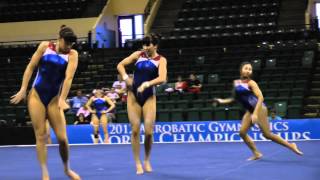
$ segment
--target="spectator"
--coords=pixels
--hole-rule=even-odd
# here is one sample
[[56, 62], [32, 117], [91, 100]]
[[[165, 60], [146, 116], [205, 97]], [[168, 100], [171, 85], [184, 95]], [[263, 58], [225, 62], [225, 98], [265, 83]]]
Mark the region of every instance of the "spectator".
[[110, 123], [114, 122], [114, 121], [116, 118], [115, 113], [115, 109], [106, 114], [107, 115], [108, 123]]
[[183, 92], [187, 89], [187, 83], [184, 81], [183, 81], [181, 76], [179, 75], [177, 78], [177, 82], [175, 84], [175, 91], [182, 93]]
[[77, 115], [78, 118], [77, 119], [74, 123], [75, 125], [80, 124], [89, 124], [89, 119], [90, 113], [88, 109], [87, 109], [85, 105], [84, 105], [78, 110]]
[[121, 76], [118, 74], [117, 77], [118, 80], [113, 83], [112, 87], [115, 88], [115, 92], [117, 92], [118, 93], [120, 97], [124, 94], [126, 93], [126, 85], [125, 81], [123, 81]]
[[201, 84], [199, 80], [198, 80], [194, 74], [190, 74], [189, 80], [187, 82], [188, 92], [195, 93], [199, 93], [201, 90], [202, 85]]
[[107, 94], [107, 98], [108, 96], [115, 104], [116, 102], [120, 97], [118, 93], [116, 92], [114, 87], [113, 86]]
[[282, 120], [282, 118], [276, 114], [276, 113], [275, 109], [271, 109], [270, 112], [270, 116], [268, 117], [269, 121], [272, 120]]
[[174, 90], [172, 84], [173, 83], [168, 83], [168, 77], [165, 82], [161, 84], [156, 86], [157, 90], [157, 92], [162, 92], [160, 93], [164, 92], [169, 93], [174, 92]]
[[88, 100], [87, 97], [82, 95], [82, 91], [81, 90], [77, 90], [77, 95], [70, 100], [69, 102], [71, 106], [71, 112], [75, 114], [77, 113], [80, 108], [84, 105], [85, 105]]

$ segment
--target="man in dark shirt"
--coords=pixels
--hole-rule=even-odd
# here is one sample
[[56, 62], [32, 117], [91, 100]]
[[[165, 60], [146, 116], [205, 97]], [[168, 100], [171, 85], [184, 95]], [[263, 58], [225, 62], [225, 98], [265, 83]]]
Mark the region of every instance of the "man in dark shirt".
[[188, 92], [197, 93], [199, 93], [201, 89], [202, 86], [200, 81], [196, 78], [196, 77], [193, 73], [191, 74], [190, 75], [189, 80], [187, 82], [188, 88]]

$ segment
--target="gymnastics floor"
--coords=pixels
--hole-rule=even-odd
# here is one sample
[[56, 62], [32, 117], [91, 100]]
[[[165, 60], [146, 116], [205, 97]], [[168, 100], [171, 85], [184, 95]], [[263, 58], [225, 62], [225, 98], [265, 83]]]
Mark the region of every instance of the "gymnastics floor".
[[[205, 143], [171, 144], [154, 144], [152, 152], [152, 158], [153, 172], [138, 176], [135, 173], [135, 168], [131, 149], [131, 145], [75, 145], [70, 147], [71, 155], [71, 167], [80, 174], [83, 180], [180, 180], [258, 180], [320, 180], [320, 141], [302, 141], [297, 143], [300, 148], [304, 153], [304, 156], [298, 156], [287, 149], [281, 146], [271, 142], [256, 142], [257, 147], [263, 152], [264, 156], [261, 160], [255, 161], [245, 161], [251, 154], [249, 150], [244, 143], [240, 142], [226, 143]], [[36, 157], [35, 147], [9, 147], [0, 147], [0, 180], [36, 180], [41, 179], [39, 166]], [[67, 179], [63, 172], [63, 167], [59, 155], [57, 146], [48, 146], [48, 164], [51, 177], [52, 180], [60, 180]]]

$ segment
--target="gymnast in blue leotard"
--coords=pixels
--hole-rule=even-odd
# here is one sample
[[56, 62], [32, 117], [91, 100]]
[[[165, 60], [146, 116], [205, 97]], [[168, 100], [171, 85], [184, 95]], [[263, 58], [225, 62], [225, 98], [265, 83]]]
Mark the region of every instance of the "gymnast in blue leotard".
[[161, 58], [160, 54], [154, 58], [148, 58], [148, 56], [146, 52], [142, 51], [138, 59], [135, 64], [134, 76], [133, 77], [132, 91], [137, 101], [142, 108], [147, 99], [155, 94], [155, 88], [154, 86], [146, 88], [143, 92], [138, 92], [138, 88], [145, 82], [146, 82], [150, 81], [158, 77], [158, 73], [159, 61]]
[[79, 175], [70, 169], [69, 164], [69, 149], [66, 132], [65, 118], [62, 110], [69, 108], [66, 99], [71, 86], [78, 62], [78, 52], [72, 48], [73, 43], [75, 43], [77, 38], [72, 29], [63, 25], [59, 32], [59, 39], [55, 42], [42, 42], [37, 49], [27, 67], [24, 73], [21, 87], [18, 93], [11, 97], [11, 103], [17, 104], [25, 98], [28, 85], [33, 72], [36, 67], [38, 67], [37, 75], [35, 79], [31, 90], [28, 96], [28, 108], [35, 132], [36, 140], [36, 146], [39, 160], [42, 172], [42, 179], [49, 179], [49, 174], [47, 166], [47, 157], [46, 142], [48, 138], [46, 131], [46, 118], [49, 121], [58, 139], [60, 153], [64, 166], [65, 174], [72, 179], [80, 179]]
[[44, 106], [45, 106], [46, 108], [53, 98], [57, 96], [61, 88], [63, 80], [65, 79], [65, 73], [68, 63], [69, 55], [68, 53], [64, 54], [57, 54], [55, 44], [51, 42], [50, 42], [44, 53], [41, 58], [39, 63], [38, 68], [37, 74], [33, 84], [33, 87], [38, 94]]
[[[154, 86], [165, 82], [167, 74], [167, 63], [166, 58], [158, 54], [157, 50], [160, 41], [160, 37], [154, 34], [150, 34], [143, 38], [142, 45], [143, 43], [143, 50], [135, 52], [120, 62], [117, 67], [118, 71], [125, 81], [129, 90], [128, 92], [127, 105], [129, 121], [130, 121], [132, 129], [131, 141], [136, 165], [136, 174], [143, 174], [144, 170], [151, 173], [152, 169], [150, 162], [150, 155], [153, 138], [153, 127], [156, 116], [156, 98]], [[145, 134], [145, 152], [144, 169], [140, 158], [140, 123], [142, 116], [144, 120]], [[125, 66], [130, 64], [135, 64], [133, 79], [126, 74]]]
[[270, 132], [269, 125], [268, 116], [268, 112], [267, 108], [263, 102], [263, 97], [262, 93], [260, 89], [255, 81], [251, 79], [252, 73], [252, 66], [250, 62], [245, 62], [240, 65], [240, 80], [234, 80], [233, 87], [234, 85], [234, 96], [230, 98], [224, 99], [214, 99], [215, 103], [223, 104], [227, 104], [232, 102], [236, 100], [246, 109], [246, 113], [243, 117], [240, 132], [240, 136], [244, 141], [253, 153], [253, 156], [247, 160], [256, 160], [261, 158], [262, 154], [256, 147], [254, 143], [251, 139], [247, 134], [248, 129], [255, 124], [257, 124], [261, 130], [265, 138], [273, 141], [288, 148], [294, 152], [299, 155], [303, 154], [297, 147], [296, 143], [289, 143], [283, 139], [281, 137]]
[[[115, 105], [111, 99], [106, 96], [104, 96], [104, 94], [102, 90], [99, 89], [95, 91], [94, 96], [91, 97], [88, 101], [86, 105], [87, 109], [92, 113], [91, 117], [92, 119], [91, 124], [93, 125], [94, 129], [94, 143], [98, 143], [99, 139], [98, 131], [99, 129], [99, 121], [101, 121], [101, 124], [103, 128], [104, 134], [104, 143], [109, 143], [108, 128], [107, 129], [108, 123], [107, 114], [115, 108]], [[90, 107], [93, 106], [93, 109]]]

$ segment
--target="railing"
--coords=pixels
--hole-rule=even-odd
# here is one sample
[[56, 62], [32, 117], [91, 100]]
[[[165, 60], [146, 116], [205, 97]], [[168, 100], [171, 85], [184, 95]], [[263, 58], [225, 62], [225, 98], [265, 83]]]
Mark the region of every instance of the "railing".
[[[298, 29], [296, 30], [303, 29], [314, 31], [319, 31], [318, 24], [318, 19], [314, 19], [311, 23], [312, 24], [302, 24], [296, 25], [298, 24], [292, 25], [277, 26], [274, 30], [284, 30], [285, 32], [289, 32], [286, 30], [294, 29]], [[36, 45], [43, 41], [53, 41], [57, 39], [55, 38], [51, 38], [53, 39], [39, 39], [31, 40], [13, 41], [8, 41], [0, 42], [0, 46], [13, 45]], [[78, 39], [78, 43], [85, 42], [88, 40], [88, 37], [79, 37]], [[171, 33], [172, 32], [161, 32], [161, 36], [164, 37], [169, 37]], [[157, 28], [160, 29], [158, 30], [170, 28], [167, 26], [162, 26]]]
[[[10, 41], [0, 42], [0, 46], [13, 45], [33, 45], [38, 44], [43, 41], [54, 41], [58, 39], [56, 38], [54, 39], [42, 39], [32, 40], [16, 41]], [[89, 39], [86, 37], [78, 37], [78, 43], [81, 42], [86, 41]]]
[[144, 23], [150, 14], [151, 9], [153, 5], [156, 1], [157, 0], [149, 0], [147, 5], [144, 11]]
[[283, 30], [292, 29], [305, 29], [317, 31], [319, 30], [318, 25], [318, 19], [312, 19], [309, 24], [295, 24], [283, 25], [279, 25], [275, 28], [278, 29], [285, 29]]

